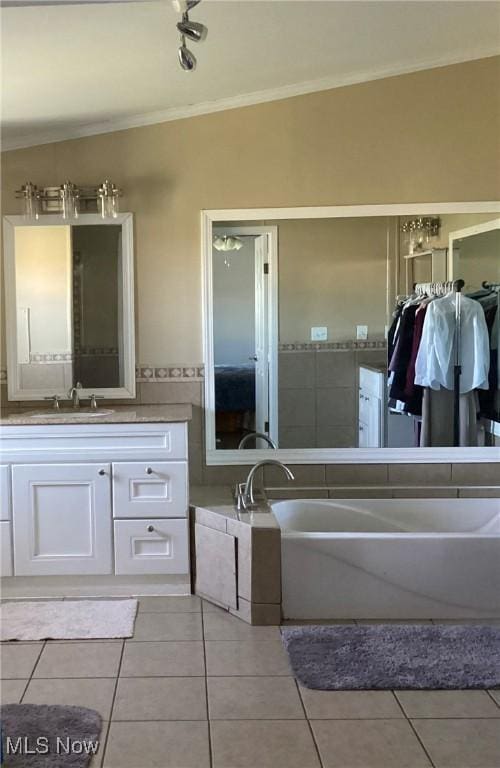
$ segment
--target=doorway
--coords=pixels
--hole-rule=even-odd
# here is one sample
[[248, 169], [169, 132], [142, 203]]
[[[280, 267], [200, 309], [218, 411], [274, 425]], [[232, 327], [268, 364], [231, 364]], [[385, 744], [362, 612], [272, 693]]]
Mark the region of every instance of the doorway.
[[215, 449], [236, 450], [242, 442], [245, 448], [264, 448], [269, 444], [254, 433], [260, 433], [275, 441], [278, 433], [277, 416], [277, 300], [274, 285], [275, 260], [271, 240], [275, 228], [247, 227], [216, 227], [213, 231], [212, 265], [213, 339], [214, 384], [213, 398], [215, 417]]

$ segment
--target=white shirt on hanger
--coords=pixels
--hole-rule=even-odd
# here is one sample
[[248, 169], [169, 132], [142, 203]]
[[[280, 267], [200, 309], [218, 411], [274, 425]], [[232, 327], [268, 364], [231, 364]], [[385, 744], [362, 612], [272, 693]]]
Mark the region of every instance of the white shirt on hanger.
[[[455, 357], [454, 350], [456, 297], [453, 292], [444, 297], [435, 300], [428, 306], [415, 367], [415, 383], [421, 386], [436, 389], [444, 388], [454, 390], [454, 373]], [[488, 332], [483, 308], [479, 302], [461, 295], [461, 308], [460, 361], [461, 365], [460, 392], [465, 393], [475, 389], [488, 389], [488, 377], [490, 362], [490, 356]]]

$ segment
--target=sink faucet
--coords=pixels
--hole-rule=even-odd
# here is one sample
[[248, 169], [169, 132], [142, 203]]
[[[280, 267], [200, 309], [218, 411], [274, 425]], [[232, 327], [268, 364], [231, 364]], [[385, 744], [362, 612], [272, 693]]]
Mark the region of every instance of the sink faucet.
[[238, 510], [245, 510], [255, 505], [255, 501], [253, 489], [254, 479], [257, 471], [262, 467], [268, 465], [272, 465], [280, 467], [285, 474], [288, 480], [293, 480], [294, 476], [290, 469], [280, 461], [274, 460], [264, 460], [256, 463], [250, 470], [246, 482], [238, 485], [236, 489], [236, 498]]
[[259, 438], [265, 440], [269, 446], [273, 449], [277, 449], [277, 445], [267, 434], [260, 432], [252, 432], [243, 437], [240, 441], [238, 445], [238, 449], [242, 449], [249, 440], [253, 438], [257, 439]]
[[72, 400], [73, 408], [78, 409], [80, 406], [80, 395], [79, 390], [81, 390], [82, 386], [81, 382], [77, 382], [75, 386], [71, 387], [68, 392], [68, 398]]

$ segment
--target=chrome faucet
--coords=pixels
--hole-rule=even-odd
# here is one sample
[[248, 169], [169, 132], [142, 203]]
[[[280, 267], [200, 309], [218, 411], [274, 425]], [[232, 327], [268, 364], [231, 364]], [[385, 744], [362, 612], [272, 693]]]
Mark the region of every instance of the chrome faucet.
[[252, 432], [243, 437], [240, 441], [238, 445], [238, 450], [243, 448], [246, 443], [252, 438], [265, 440], [269, 446], [273, 449], [277, 449], [277, 445], [267, 434], [260, 432]]
[[253, 488], [255, 475], [260, 468], [268, 465], [281, 467], [288, 480], [294, 480], [294, 475], [286, 465], [279, 461], [270, 459], [257, 462], [250, 470], [245, 483], [238, 484], [236, 491], [236, 501], [238, 510], [245, 510], [255, 506], [255, 501]]
[[68, 398], [72, 400], [72, 406], [76, 409], [80, 407], [80, 395], [79, 390], [81, 390], [82, 386], [81, 382], [77, 382], [75, 386], [71, 387], [68, 392]]

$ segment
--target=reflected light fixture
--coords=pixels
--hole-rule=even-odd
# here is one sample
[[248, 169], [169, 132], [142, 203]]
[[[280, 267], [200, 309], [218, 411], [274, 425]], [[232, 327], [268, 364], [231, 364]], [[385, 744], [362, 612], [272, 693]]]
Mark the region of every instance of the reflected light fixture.
[[240, 238], [228, 235], [221, 236], [216, 236], [213, 241], [213, 246], [216, 250], [225, 252], [230, 251], [239, 251], [243, 247], [244, 243]]
[[186, 38], [196, 43], [203, 42], [206, 38], [208, 31], [206, 26], [199, 22], [194, 22], [189, 19], [189, 11], [199, 4], [200, 0], [173, 0], [173, 6], [175, 11], [182, 14], [182, 19], [177, 24], [177, 28], [180, 33], [180, 46], [178, 50], [178, 57], [181, 68], [185, 71], [192, 71], [196, 68], [197, 62], [195, 55], [186, 47]]

